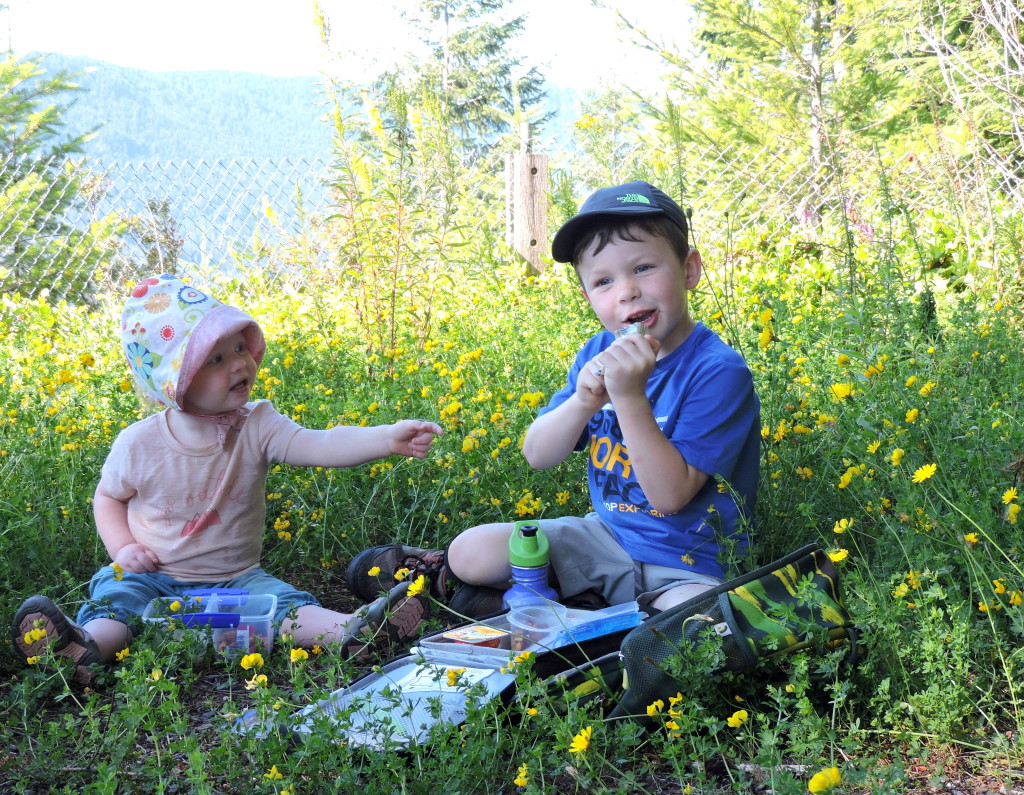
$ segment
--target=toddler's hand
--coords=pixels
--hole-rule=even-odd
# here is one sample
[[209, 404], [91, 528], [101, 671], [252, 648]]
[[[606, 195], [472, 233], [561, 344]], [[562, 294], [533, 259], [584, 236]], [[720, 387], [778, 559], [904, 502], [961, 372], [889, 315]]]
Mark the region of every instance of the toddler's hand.
[[144, 545], [136, 543], [126, 545], [119, 550], [113, 562], [118, 564], [125, 572], [136, 573], [154, 572], [159, 561], [154, 552]]
[[444, 435], [441, 427], [435, 423], [419, 420], [403, 420], [392, 425], [392, 434], [390, 442], [390, 449], [394, 454], [421, 459], [425, 458], [434, 437]]

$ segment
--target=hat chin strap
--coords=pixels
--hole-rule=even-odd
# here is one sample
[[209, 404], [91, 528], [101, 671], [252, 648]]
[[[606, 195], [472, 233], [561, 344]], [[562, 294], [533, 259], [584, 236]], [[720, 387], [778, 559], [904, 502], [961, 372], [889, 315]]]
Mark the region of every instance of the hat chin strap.
[[204, 415], [182, 410], [182, 413], [200, 420], [217, 425], [218, 434], [217, 439], [219, 446], [224, 446], [229, 429], [241, 430], [250, 412], [248, 408], [243, 407], [221, 415]]

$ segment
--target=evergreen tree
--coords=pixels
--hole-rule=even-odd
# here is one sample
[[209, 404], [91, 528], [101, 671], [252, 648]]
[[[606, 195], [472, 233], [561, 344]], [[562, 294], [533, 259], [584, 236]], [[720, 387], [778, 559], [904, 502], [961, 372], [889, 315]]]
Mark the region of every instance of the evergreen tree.
[[543, 76], [536, 67], [524, 67], [522, 59], [512, 51], [513, 41], [523, 30], [524, 16], [502, 19], [501, 13], [511, 0], [421, 0], [418, 14], [410, 17], [431, 52], [431, 57], [423, 61], [412, 61], [404, 69], [383, 75], [381, 84], [390, 88], [400, 86], [412, 97], [437, 97], [444, 115], [462, 139], [488, 142], [494, 135], [511, 131], [517, 121], [526, 118], [543, 122], [535, 110], [544, 99]]
[[34, 295], [48, 289], [53, 297], [87, 298], [88, 290], [111, 248], [107, 244], [116, 224], [112, 219], [95, 219], [86, 230], [70, 226], [64, 217], [67, 210], [81, 200], [86, 189], [82, 170], [69, 163], [71, 156], [79, 153], [91, 132], [62, 137], [68, 95], [78, 90], [72, 75], [62, 72], [46, 76], [41, 59], [19, 61], [10, 56], [0, 63], [0, 231], [0, 279], [6, 291]]
[[689, 139], [721, 145], [747, 145], [802, 152], [815, 171], [827, 160], [830, 147], [839, 136], [858, 136], [882, 143], [930, 118], [934, 109], [920, 69], [931, 67], [915, 58], [921, 53], [915, 33], [919, 6], [906, 0], [881, 5], [873, 0], [781, 0], [767, 5], [745, 0], [694, 0], [693, 52], [678, 52], [623, 18], [622, 22], [675, 69], [670, 83], [678, 105], [684, 109], [682, 131]]

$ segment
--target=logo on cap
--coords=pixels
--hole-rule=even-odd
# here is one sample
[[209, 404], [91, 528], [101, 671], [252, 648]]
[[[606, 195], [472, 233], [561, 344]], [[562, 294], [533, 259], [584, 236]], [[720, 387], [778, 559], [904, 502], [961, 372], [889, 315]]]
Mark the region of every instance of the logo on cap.
[[631, 193], [616, 197], [619, 202], [628, 203], [636, 203], [651, 204], [650, 200], [641, 194]]

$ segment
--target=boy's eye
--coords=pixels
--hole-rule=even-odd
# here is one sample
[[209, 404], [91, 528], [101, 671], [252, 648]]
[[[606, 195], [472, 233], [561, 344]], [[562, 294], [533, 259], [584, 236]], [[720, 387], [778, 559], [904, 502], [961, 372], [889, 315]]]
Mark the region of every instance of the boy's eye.
[[240, 343], [236, 346], [235, 351], [237, 353], [242, 353], [245, 349], [245, 345], [244, 343]]
[[594, 288], [605, 286], [611, 282], [611, 280], [607, 278], [603, 278], [594, 282]]

